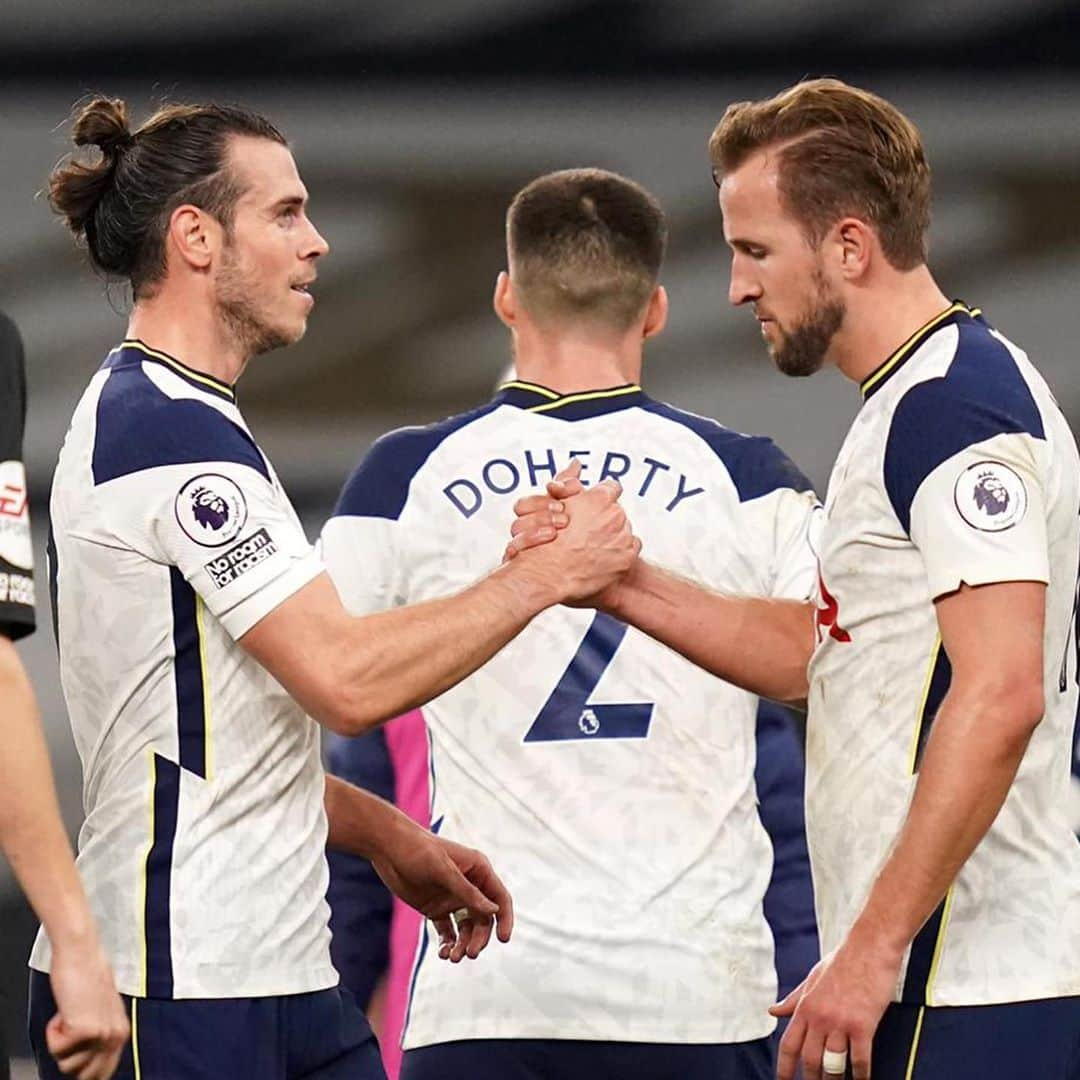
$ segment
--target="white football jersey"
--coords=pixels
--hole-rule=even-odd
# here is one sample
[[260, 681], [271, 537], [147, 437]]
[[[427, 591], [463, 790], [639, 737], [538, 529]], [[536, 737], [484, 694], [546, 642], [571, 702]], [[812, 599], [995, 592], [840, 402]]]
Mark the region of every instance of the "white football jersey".
[[1041, 376], [1023, 353], [961, 304], [955, 304], [919, 332], [862, 384], [866, 400], [837, 458], [828, 491], [820, 555], [819, 643], [811, 664], [807, 756], [807, 825], [823, 954], [839, 945], [856, 918], [907, 814], [927, 737], [950, 682], [950, 660], [942, 647], [933, 600], [961, 586], [1024, 580], [1046, 582], [1045, 717], [1035, 731], [1001, 812], [908, 952], [896, 990], [896, 1000], [929, 1005], [976, 1005], [1080, 994], [1080, 849], [1069, 825], [1068, 792], [1072, 734], [1077, 702], [1074, 601], [1080, 543], [1080, 468], [1074, 438]]
[[[756, 701], [610, 616], [558, 607], [543, 614], [477, 673], [424, 708], [431, 738], [432, 820], [440, 835], [477, 847], [489, 856], [515, 898], [516, 929], [510, 946], [488, 949], [477, 964], [452, 966], [434, 961], [433, 932], [422, 930], [405, 1033], [406, 1048], [470, 1038], [560, 1038], [661, 1042], [734, 1042], [765, 1036], [774, 1025], [766, 1010], [775, 993], [772, 938], [761, 907], [771, 868], [770, 846], [757, 814], [753, 775]], [[748, 437], [649, 399], [637, 386], [564, 396], [531, 384], [510, 383], [486, 407], [430, 427], [401, 430], [378, 440], [349, 481], [322, 536], [324, 559], [348, 609], [360, 613], [452, 594], [500, 564], [516, 498], [539, 489], [575, 456], [583, 463], [583, 484], [615, 476], [624, 487], [623, 503], [649, 559], [717, 590], [805, 598], [813, 592], [814, 562], [807, 531], [817, 502], [807, 481], [768, 439]]]
[[[122, 993], [150, 997], [242, 997], [315, 991], [338, 983], [329, 956], [325, 817], [318, 727], [235, 640], [323, 570], [280, 484], [243, 422], [230, 388], [136, 342], [126, 342], [110, 354], [79, 402], [59, 458], [52, 489], [50, 554], [62, 684], [84, 773], [85, 822], [80, 832], [78, 864]], [[49, 944], [41, 933], [30, 961], [34, 968], [49, 970]]]

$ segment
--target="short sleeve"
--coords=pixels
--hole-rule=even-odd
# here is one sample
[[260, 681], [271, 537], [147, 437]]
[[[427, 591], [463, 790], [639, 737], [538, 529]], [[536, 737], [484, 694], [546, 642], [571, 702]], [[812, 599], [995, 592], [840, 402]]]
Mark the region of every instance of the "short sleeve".
[[1016, 374], [1012, 386], [1004, 377], [975, 390], [961, 379], [941, 378], [920, 383], [905, 395], [894, 413], [884, 459], [885, 485], [898, 519], [923, 557], [932, 597], [938, 597], [966, 585], [1025, 580], [1049, 582], [1049, 566], [1044, 487], [1046, 445], [1041, 416], [1026, 386]]
[[267, 614], [324, 570], [282, 488], [247, 432], [211, 406], [195, 401], [167, 403], [158, 416], [146, 409], [140, 416], [141, 430], [117, 430], [110, 446], [99, 439], [94, 462], [96, 494], [111, 531], [123, 542], [156, 562], [176, 567], [233, 639], [239, 638]]
[[35, 627], [33, 560], [26, 477], [23, 461], [23, 439], [26, 403], [25, 371], [22, 341], [15, 326], [6, 316], [0, 315], [0, 633], [14, 641], [32, 632]]
[[771, 595], [776, 598], [806, 601], [814, 595], [817, 583], [817, 537], [823, 521], [822, 506], [812, 491], [798, 492], [787, 489], [777, 498], [775, 529], [773, 585]]

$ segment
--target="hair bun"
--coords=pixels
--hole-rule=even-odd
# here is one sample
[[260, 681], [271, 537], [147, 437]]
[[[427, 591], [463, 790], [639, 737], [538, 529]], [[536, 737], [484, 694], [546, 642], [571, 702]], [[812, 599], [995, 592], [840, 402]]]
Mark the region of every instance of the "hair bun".
[[108, 157], [114, 157], [132, 144], [133, 140], [128, 124], [126, 103], [122, 100], [100, 97], [89, 102], [81, 111], [75, 121], [73, 129], [73, 140], [77, 146], [95, 145]]

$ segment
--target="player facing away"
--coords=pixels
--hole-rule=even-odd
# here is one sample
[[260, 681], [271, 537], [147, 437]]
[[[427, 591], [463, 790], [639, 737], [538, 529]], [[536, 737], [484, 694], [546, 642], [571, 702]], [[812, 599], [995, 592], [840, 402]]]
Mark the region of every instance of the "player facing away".
[[[3, 704], [3, 738], [0, 742], [0, 845], [31, 905], [57, 945], [51, 986], [58, 1007], [45, 1017], [45, 1048], [63, 1074], [87, 1080], [104, 1080], [113, 1075], [129, 1027], [72, 855], [61, 817], [33, 690], [13, 643], [35, 629], [33, 559], [22, 449], [26, 394], [23, 346], [16, 324], [0, 312], [0, 700]], [[0, 1032], [0, 1076], [8, 1078], [8, 1057]]]
[[[84, 771], [86, 812], [78, 860], [122, 992], [130, 1001], [132, 1039], [120, 1075], [150, 1080], [196, 1077], [383, 1077], [374, 1040], [356, 1003], [340, 990], [328, 951], [325, 844], [368, 856], [392, 889], [437, 922], [444, 955], [476, 955], [489, 938], [495, 916], [504, 941], [511, 929], [511, 899], [482, 855], [424, 831], [386, 803], [322, 773], [317, 722], [337, 731], [357, 733], [438, 694], [488, 659], [542, 610], [625, 571], [638, 549], [614, 504], [615, 484], [591, 493], [592, 518], [571, 543], [518, 573], [494, 572], [449, 600], [360, 619], [345, 613], [266, 456], [260, 451], [236, 406], [233, 385], [251, 357], [301, 337], [313, 302], [309, 289], [327, 245], [306, 215], [307, 194], [284, 139], [266, 120], [241, 108], [174, 105], [130, 132], [122, 103], [99, 98], [86, 106], [74, 125], [75, 142], [99, 147], [100, 160], [62, 164], [50, 179], [51, 198], [101, 270], [130, 281], [134, 299], [127, 340], [108, 355], [78, 404], [56, 468], [51, 505], [51, 565], [63, 686]], [[31, 1032], [43, 1075], [53, 1075], [40, 1053], [49, 1002], [50, 941], [42, 934], [32, 956]], [[456, 939], [449, 914], [462, 910], [469, 932]]]
[[[772, 1071], [768, 1006], [776, 986], [772, 940], [762, 909], [772, 856], [757, 810], [754, 783], [755, 696], [724, 683], [607, 614], [563, 608], [545, 613], [474, 675], [423, 708], [431, 739], [432, 822], [439, 835], [489, 847], [515, 889], [515, 945], [485, 959], [483, 972], [433, 965], [431, 934], [422, 931], [405, 1029], [403, 1080], [453, 1080], [496, 1075], [502, 1080], [768, 1077]], [[816, 578], [808, 532], [818, 504], [809, 483], [774, 444], [653, 400], [640, 388], [643, 344], [664, 327], [668, 298], [657, 282], [667, 232], [659, 204], [637, 184], [608, 172], [586, 168], [542, 176], [518, 193], [507, 214], [509, 272], [498, 275], [494, 308], [511, 332], [517, 376], [482, 407], [434, 425], [400, 430], [378, 440], [350, 478], [322, 535], [322, 554], [347, 607], [357, 613], [444, 596], [494, 567], [505, 547], [504, 524], [514, 503], [576, 459], [586, 486], [618, 478], [634, 529], [663, 565], [712, 588], [806, 601]]]
[[[897, 109], [877, 96], [833, 80], [814, 80], [767, 100], [730, 105], [709, 143], [727, 242], [732, 250], [730, 300], [752, 305], [767, 346], [781, 372], [807, 376], [829, 362], [859, 385], [864, 401], [836, 461], [826, 499], [817, 606], [712, 594], [643, 562], [618, 586], [594, 599], [600, 607], [736, 683], [777, 699], [808, 699], [807, 824], [824, 961], [776, 1011], [794, 1016], [781, 1044], [779, 1076], [790, 1079], [800, 1059], [806, 1077], [843, 1074], [849, 1053], [854, 1076], [880, 1080], [1080, 1078], [1080, 852], [1067, 817], [1070, 748], [1077, 701], [1075, 604], [1080, 523], [1080, 469], [1074, 437], [1042, 378], [1026, 356], [967, 305], [945, 299], [925, 263], [931, 177], [918, 131]], [[529, 545], [536, 526], [552, 527], [548, 495], [524, 505], [512, 551]]]

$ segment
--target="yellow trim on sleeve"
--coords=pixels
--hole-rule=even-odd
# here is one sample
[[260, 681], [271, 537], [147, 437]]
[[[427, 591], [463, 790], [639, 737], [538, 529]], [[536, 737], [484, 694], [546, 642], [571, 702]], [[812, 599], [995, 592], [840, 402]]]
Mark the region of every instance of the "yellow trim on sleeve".
[[[914, 343], [921, 337], [944, 320], [959, 311], [969, 311], [963, 303], [956, 302], [917, 330], [894, 352], [890, 358], [861, 384], [860, 389], [864, 397], [878, 382], [883, 379], [906, 357]], [[979, 314], [977, 309], [970, 314]]]
[[131, 1005], [131, 1029], [132, 1051], [135, 1080], [142, 1080], [138, 1034], [137, 1009], [138, 998], [132, 998]]
[[919, 743], [925, 710], [934, 674], [942, 646], [941, 633], [937, 633], [931, 652], [923, 689], [917, 708], [907, 771], [909, 775], [914, 775]]
[[905, 1073], [905, 1080], [912, 1080], [914, 1073], [917, 1052], [925, 1010], [925, 1006], [920, 1006], [912, 1041], [908, 1062], [907, 1069]]
[[152, 746], [148, 751], [150, 760], [149, 811], [149, 840], [144, 858], [141, 879], [141, 898], [139, 916], [142, 928], [141, 939], [142, 956], [141, 965], [141, 996], [145, 996], [147, 991], [148, 943], [147, 938], [146, 909], [148, 882], [148, 863], [154, 844], [155, 814], [156, 760]]
[[552, 400], [558, 399], [560, 395], [548, 388], [535, 384], [521, 380], [512, 380], [499, 386], [500, 391], [511, 389], [522, 389], [532, 391], [537, 393]]
[[192, 369], [169, 355], [150, 348], [140, 341], [134, 340], [126, 340], [122, 346], [138, 349], [149, 356], [165, 363], [184, 376], [202, 383], [233, 398], [234, 394], [232, 387], [210, 376]]
[[203, 694], [204, 724], [204, 762], [205, 780], [209, 782], [212, 778], [212, 716], [211, 705], [212, 699], [209, 682], [209, 665], [207, 659], [207, 642], [203, 614], [205, 606], [200, 596], [195, 594], [196, 604], [195, 609]]
[[525, 410], [531, 412], [545, 412], [569, 404], [583, 401], [621, 396], [640, 392], [641, 388], [637, 384], [610, 390], [585, 392], [563, 396], [554, 401], [544, 404], [531, 407]]
[[946, 894], [942, 916], [927, 981], [925, 996], [927, 1005], [933, 1005], [932, 997], [934, 984], [940, 963], [947, 929], [955, 894], [955, 883]]

